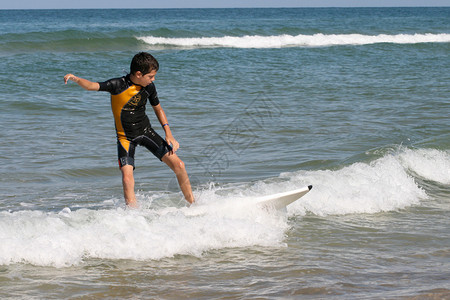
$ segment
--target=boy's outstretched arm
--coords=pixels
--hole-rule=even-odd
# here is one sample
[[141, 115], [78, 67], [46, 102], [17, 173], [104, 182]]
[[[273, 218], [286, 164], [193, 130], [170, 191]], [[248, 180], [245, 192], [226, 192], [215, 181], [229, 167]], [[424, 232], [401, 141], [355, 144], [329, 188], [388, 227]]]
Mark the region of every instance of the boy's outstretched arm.
[[66, 74], [64, 77], [64, 81], [66, 85], [69, 80], [70, 80], [76, 83], [83, 88], [90, 91], [98, 91], [100, 87], [99, 83], [97, 82], [93, 82], [86, 79], [81, 78], [76, 76], [72, 74]]

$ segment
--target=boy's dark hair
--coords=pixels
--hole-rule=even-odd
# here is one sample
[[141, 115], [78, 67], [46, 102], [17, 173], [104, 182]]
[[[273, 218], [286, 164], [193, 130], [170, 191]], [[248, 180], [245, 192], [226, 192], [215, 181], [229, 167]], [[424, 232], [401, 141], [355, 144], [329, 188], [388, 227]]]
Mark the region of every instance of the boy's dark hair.
[[130, 74], [134, 74], [138, 71], [139, 71], [144, 75], [151, 72], [152, 70], [158, 71], [159, 67], [159, 64], [157, 60], [150, 54], [146, 52], [140, 52], [134, 56], [131, 62], [130, 69]]

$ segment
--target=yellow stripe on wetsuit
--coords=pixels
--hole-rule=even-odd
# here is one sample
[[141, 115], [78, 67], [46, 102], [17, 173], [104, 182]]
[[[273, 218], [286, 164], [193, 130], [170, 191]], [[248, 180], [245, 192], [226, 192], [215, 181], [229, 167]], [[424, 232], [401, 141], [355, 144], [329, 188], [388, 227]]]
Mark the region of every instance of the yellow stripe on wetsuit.
[[124, 106], [132, 100], [134, 101], [138, 101], [141, 99], [136, 99], [135, 97], [140, 91], [142, 87], [135, 85], [131, 85], [128, 89], [117, 95], [111, 95], [111, 106], [115, 121], [116, 130], [118, 139], [124, 148], [127, 152], [129, 151], [130, 141], [127, 140], [126, 134], [122, 124], [121, 115]]

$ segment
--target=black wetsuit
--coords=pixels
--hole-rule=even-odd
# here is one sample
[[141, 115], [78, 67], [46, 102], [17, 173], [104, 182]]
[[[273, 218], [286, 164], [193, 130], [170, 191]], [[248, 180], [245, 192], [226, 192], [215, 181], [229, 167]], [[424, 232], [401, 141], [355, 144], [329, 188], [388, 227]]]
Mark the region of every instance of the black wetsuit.
[[111, 95], [111, 106], [115, 121], [115, 125], [118, 142], [118, 154], [120, 167], [127, 164], [134, 166], [134, 154], [136, 145], [143, 145], [161, 160], [164, 155], [172, 149], [164, 139], [155, 132], [152, 128], [148, 116], [145, 114], [147, 98], [152, 106], [156, 106], [160, 103], [154, 83], [144, 87], [134, 84], [130, 79], [129, 75], [123, 77], [111, 79], [100, 83], [100, 91], [108, 91]]

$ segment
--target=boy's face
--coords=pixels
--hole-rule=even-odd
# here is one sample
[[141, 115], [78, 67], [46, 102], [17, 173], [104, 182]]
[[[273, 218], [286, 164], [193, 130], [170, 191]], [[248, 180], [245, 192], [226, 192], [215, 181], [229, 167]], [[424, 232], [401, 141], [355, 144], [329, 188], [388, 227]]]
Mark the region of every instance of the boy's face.
[[144, 75], [140, 71], [136, 72], [135, 77], [135, 83], [145, 87], [152, 83], [155, 79], [156, 74], [157, 72], [156, 70], [152, 70], [151, 72]]

